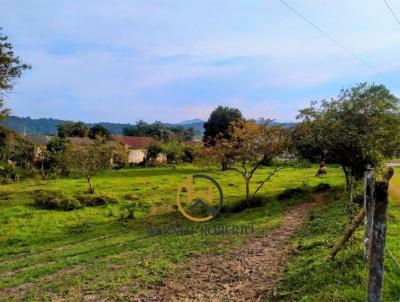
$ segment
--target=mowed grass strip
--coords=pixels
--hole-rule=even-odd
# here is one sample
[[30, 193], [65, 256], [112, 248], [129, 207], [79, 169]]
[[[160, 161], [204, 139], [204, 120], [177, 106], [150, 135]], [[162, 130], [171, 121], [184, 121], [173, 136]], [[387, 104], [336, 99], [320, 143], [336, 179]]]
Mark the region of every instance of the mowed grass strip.
[[[38, 209], [33, 206], [31, 193], [39, 189], [58, 190], [70, 195], [81, 194], [87, 190], [85, 180], [81, 178], [67, 178], [45, 183], [33, 181], [3, 186], [0, 187], [0, 247], [0, 298], [4, 300], [25, 298], [35, 300], [48, 300], [57, 296], [78, 297], [94, 292], [101, 296], [118, 298], [120, 294], [125, 298], [143, 290], [156, 282], [160, 282], [168, 272], [184, 263], [188, 257], [203, 253], [223, 253], [249, 238], [245, 236], [202, 236], [198, 234], [191, 236], [149, 236], [146, 227], [150, 224], [163, 224], [168, 223], [193, 224], [182, 217], [175, 208], [175, 197], [178, 186], [183, 179], [195, 173], [203, 173], [214, 177], [222, 186], [225, 198], [224, 205], [228, 207], [242, 201], [244, 193], [244, 186], [240, 175], [232, 171], [222, 172], [215, 169], [202, 169], [191, 165], [174, 167], [152, 168], [134, 168], [107, 172], [94, 178], [95, 187], [98, 193], [112, 193], [122, 201], [127, 194], [136, 194], [140, 200], [151, 205], [150, 211], [136, 220], [120, 222], [120, 204], [80, 209], [67, 212], [63, 211]], [[251, 224], [255, 227], [257, 236], [263, 236], [270, 230], [279, 226], [285, 209], [299, 202], [298, 200], [277, 201], [275, 196], [286, 189], [297, 187], [313, 187], [320, 183], [329, 183], [334, 186], [342, 184], [342, 171], [337, 167], [332, 167], [325, 178], [314, 178], [317, 166], [304, 168], [287, 168], [265, 185], [260, 194], [267, 202], [265, 206], [236, 213], [224, 213], [210, 224]], [[269, 172], [270, 168], [263, 168], [258, 171], [254, 178], [254, 186]]]

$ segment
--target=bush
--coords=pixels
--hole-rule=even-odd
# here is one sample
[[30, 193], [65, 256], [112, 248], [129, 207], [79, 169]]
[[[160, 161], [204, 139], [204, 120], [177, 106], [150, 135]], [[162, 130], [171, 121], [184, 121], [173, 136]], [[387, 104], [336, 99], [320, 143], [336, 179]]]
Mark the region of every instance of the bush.
[[113, 204], [118, 203], [118, 198], [112, 195], [108, 194], [83, 194], [77, 197], [80, 203], [84, 206], [88, 207], [97, 206], [108, 204]]
[[139, 212], [146, 213], [150, 206], [147, 202], [139, 201], [129, 201], [131, 202], [124, 201], [121, 205], [120, 210], [121, 212], [120, 217], [123, 222], [126, 219], [135, 219], [137, 215]]
[[221, 210], [222, 213], [238, 213], [248, 209], [261, 207], [265, 205], [265, 204], [270, 200], [259, 196], [256, 196], [252, 198], [251, 197], [250, 202], [248, 207], [246, 200], [240, 200], [228, 204], [224, 204]]
[[164, 150], [162, 144], [158, 142], [155, 142], [150, 145], [147, 150], [145, 159], [144, 160], [146, 164], [147, 165], [152, 166], [156, 166], [160, 163], [156, 161], [158, 160], [157, 159], [158, 155], [165, 151]]
[[88, 207], [97, 206], [108, 204], [113, 204], [118, 202], [117, 198], [111, 195], [85, 194], [83, 194], [75, 198], [68, 196], [60, 192], [54, 191], [49, 191], [39, 190], [34, 192], [34, 204], [40, 208], [49, 209], [58, 209], [67, 211], [76, 209], [84, 207]]
[[46, 209], [59, 209], [67, 211], [76, 209], [82, 207], [81, 203], [77, 199], [67, 196], [60, 192], [50, 191], [45, 191], [42, 190], [34, 192], [34, 204], [39, 207]]
[[280, 201], [293, 198], [293, 197], [298, 196], [304, 196], [306, 192], [306, 190], [301, 188], [290, 188], [292, 189], [287, 189], [283, 191], [283, 192], [278, 195], [278, 200]]
[[330, 184], [326, 183], [322, 183], [318, 184], [314, 189], [313, 192], [323, 192], [329, 190], [331, 188]]
[[185, 145], [183, 148], [182, 161], [184, 162], [191, 163], [194, 161], [196, 152], [196, 147], [191, 145]]
[[352, 201], [354, 201], [352, 202], [358, 205], [363, 205], [364, 203], [364, 196], [361, 194], [355, 194]]

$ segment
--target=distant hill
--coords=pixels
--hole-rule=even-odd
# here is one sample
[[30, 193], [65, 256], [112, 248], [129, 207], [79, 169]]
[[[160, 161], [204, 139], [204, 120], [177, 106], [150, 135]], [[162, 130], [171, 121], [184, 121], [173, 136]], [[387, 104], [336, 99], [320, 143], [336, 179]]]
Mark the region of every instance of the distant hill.
[[[19, 133], [24, 133], [32, 135], [39, 135], [43, 134], [48, 135], [52, 135], [57, 133], [57, 126], [66, 121], [52, 118], [45, 118], [33, 119], [29, 117], [25, 117], [9, 116], [7, 120], [0, 122], [0, 125], [13, 130]], [[200, 139], [203, 135], [204, 130], [203, 126], [205, 122], [200, 119], [192, 119], [180, 122], [176, 124], [168, 123], [163, 124], [166, 126], [174, 126], [179, 125], [185, 128], [193, 127], [196, 133], [195, 138]], [[100, 122], [99, 124], [103, 125], [106, 128], [114, 135], [118, 135], [122, 134], [124, 128], [135, 125], [127, 123], [120, 123]], [[291, 126], [295, 123], [281, 123], [275, 122], [272, 124], [279, 124], [286, 128]], [[89, 127], [91, 127], [97, 123], [85, 123]]]
[[[19, 133], [24, 133], [33, 135], [37, 135], [41, 134], [50, 135], [57, 133], [57, 126], [66, 120], [62, 120], [50, 118], [44, 118], [34, 119], [27, 117], [10, 116], [4, 121], [0, 122], [0, 125], [13, 130]], [[196, 138], [200, 138], [203, 134], [203, 127], [204, 121], [197, 119], [190, 121], [186, 121], [176, 124], [164, 124], [167, 126], [179, 125], [185, 128], [193, 127], [196, 131]], [[106, 128], [114, 135], [122, 134], [124, 128], [135, 125], [127, 123], [120, 123], [100, 122], [99, 124], [103, 125]], [[89, 127], [91, 127], [97, 123], [84, 123]]]
[[204, 124], [204, 121], [200, 119], [194, 119], [190, 120], [186, 120], [179, 123], [178, 124], [183, 126], [187, 125], [198, 124]]

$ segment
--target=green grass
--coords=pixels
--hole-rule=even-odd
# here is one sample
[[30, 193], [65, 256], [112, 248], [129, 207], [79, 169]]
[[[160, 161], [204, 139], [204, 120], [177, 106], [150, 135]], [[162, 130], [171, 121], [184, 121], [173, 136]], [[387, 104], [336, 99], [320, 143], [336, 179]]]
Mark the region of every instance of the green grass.
[[[72, 196], [86, 192], [87, 184], [83, 178], [68, 178], [48, 182], [32, 181], [0, 186], [0, 300], [49, 301], [53, 299], [81, 300], [86, 296], [95, 295], [98, 299], [107, 297], [122, 301], [131, 299], [138, 293], [145, 293], [147, 288], [161, 281], [172, 270], [186, 263], [191, 256], [203, 253], [223, 253], [249, 239], [245, 236], [201, 236], [197, 234], [190, 236], [149, 236], [146, 229], [149, 224], [177, 223], [182, 225], [195, 224], [182, 217], [175, 207], [175, 195], [180, 182], [186, 177], [196, 173], [205, 173], [217, 179], [224, 191], [224, 206], [228, 208], [243, 200], [244, 186], [240, 175], [232, 171], [222, 172], [215, 169], [206, 170], [188, 165], [184, 166], [157, 168], [134, 168], [107, 172], [94, 178], [96, 193], [111, 193], [121, 200], [119, 204], [65, 211], [40, 209], [33, 206], [32, 192], [42, 189], [60, 191]], [[317, 166], [306, 168], [288, 168], [273, 179], [261, 190], [260, 195], [267, 202], [264, 206], [235, 213], [224, 212], [219, 218], [211, 220], [210, 224], [252, 224], [255, 228], [257, 236], [262, 236], [281, 224], [284, 210], [303, 200], [294, 199], [278, 202], [275, 197], [285, 189], [304, 186], [311, 188], [322, 182], [327, 182], [334, 186], [342, 184], [342, 171], [336, 167], [330, 168], [328, 175], [322, 179], [314, 177]], [[151, 208], [139, 212], [138, 219], [122, 222], [120, 218], [122, 202], [127, 194], [134, 194]], [[265, 168], [259, 170], [255, 176], [254, 183], [261, 180], [269, 168]]]
[[[268, 297], [265, 301], [329, 301], [333, 302], [346, 301], [366, 301], [367, 271], [367, 262], [363, 255], [363, 244], [364, 228], [360, 227], [353, 238], [337, 256], [335, 261], [328, 260], [329, 253], [334, 244], [349, 225], [354, 214], [350, 214], [344, 211], [346, 200], [341, 191], [337, 193], [332, 197], [332, 201], [314, 210], [308, 221], [296, 235], [293, 239], [292, 244], [293, 249], [287, 271], [279, 284], [277, 297]], [[388, 228], [386, 245], [396, 258], [400, 260], [400, 176], [397, 172], [391, 181], [391, 192], [388, 210]], [[390, 256], [386, 253], [383, 294], [383, 301], [400, 302], [400, 269]]]

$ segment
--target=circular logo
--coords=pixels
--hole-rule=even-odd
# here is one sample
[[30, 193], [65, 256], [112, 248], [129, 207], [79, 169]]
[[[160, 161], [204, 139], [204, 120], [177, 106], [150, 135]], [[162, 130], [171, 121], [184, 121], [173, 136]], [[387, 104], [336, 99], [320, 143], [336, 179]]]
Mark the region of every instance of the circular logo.
[[[199, 174], [192, 175], [192, 179], [189, 177], [184, 180], [178, 189], [176, 199], [178, 208], [182, 215], [188, 219], [192, 221], [198, 222], [202, 222], [207, 221], [213, 218], [218, 214], [222, 207], [223, 199], [223, 193], [221, 188], [218, 182], [213, 178], [207, 175]], [[187, 201], [192, 204], [189, 208], [190, 212], [196, 209], [201, 209], [205, 210], [208, 215], [204, 217], [197, 217], [193, 216], [186, 211], [182, 206], [181, 201], [181, 193], [184, 192], [183, 189], [186, 189], [188, 199]], [[205, 179], [212, 183], [209, 185], [207, 190], [200, 190], [194, 191], [193, 185], [196, 179]], [[217, 188], [219, 195], [219, 204], [217, 208], [211, 206], [213, 199], [213, 186]]]

